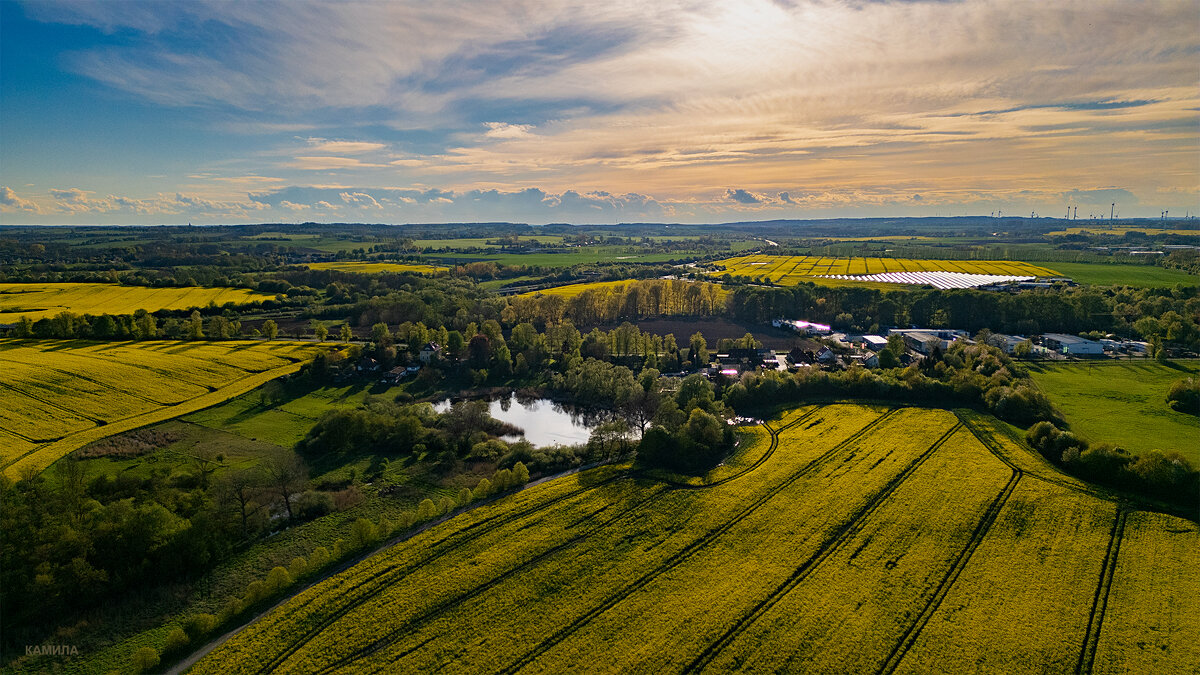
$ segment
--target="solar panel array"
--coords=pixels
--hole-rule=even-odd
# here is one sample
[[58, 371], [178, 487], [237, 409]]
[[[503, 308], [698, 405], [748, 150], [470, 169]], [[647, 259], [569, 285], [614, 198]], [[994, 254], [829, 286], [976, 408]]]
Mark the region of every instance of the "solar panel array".
[[863, 275], [817, 275], [823, 278], [827, 278], [854, 281], [863, 281], [920, 285], [930, 285], [940, 289], [968, 288], [1000, 283], [1029, 281], [1036, 278], [1031, 276], [1014, 276], [964, 273], [940, 271], [928, 271], [926, 272], [893, 272]]

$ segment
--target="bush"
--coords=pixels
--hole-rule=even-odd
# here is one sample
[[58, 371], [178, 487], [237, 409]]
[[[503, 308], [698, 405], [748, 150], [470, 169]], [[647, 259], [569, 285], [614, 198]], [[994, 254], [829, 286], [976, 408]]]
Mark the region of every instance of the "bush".
[[217, 617], [211, 614], [201, 613], [186, 618], [183, 622], [183, 629], [193, 641], [209, 634], [217, 627], [218, 623]]
[[492, 490], [492, 483], [487, 479], [485, 478], [480, 480], [477, 486], [473, 492], [474, 498], [477, 500], [485, 498], [491, 494]]
[[172, 654], [180, 652], [187, 646], [190, 641], [188, 636], [184, 629], [179, 627], [176, 627], [171, 629], [167, 636], [162, 650], [164, 654]]
[[334, 499], [328, 492], [306, 491], [297, 499], [296, 506], [297, 516], [303, 520], [311, 520], [332, 513], [335, 509]]
[[132, 661], [137, 672], [146, 672], [158, 665], [160, 661], [158, 652], [154, 649], [150, 647], [142, 647], [134, 652]]
[[1171, 408], [1177, 411], [1194, 415], [1200, 415], [1200, 378], [1189, 377], [1177, 381], [1171, 385], [1167, 395], [1167, 400]]
[[264, 597], [268, 597], [278, 593], [290, 585], [293, 581], [287, 569], [281, 566], [275, 566], [268, 574], [264, 586]]
[[417, 521], [426, 521], [438, 516], [437, 507], [432, 500], [428, 498], [419, 503], [417, 514]]
[[379, 536], [378, 528], [370, 521], [365, 518], [358, 518], [353, 523], [351, 527], [351, 546], [356, 549], [368, 546], [378, 540]]

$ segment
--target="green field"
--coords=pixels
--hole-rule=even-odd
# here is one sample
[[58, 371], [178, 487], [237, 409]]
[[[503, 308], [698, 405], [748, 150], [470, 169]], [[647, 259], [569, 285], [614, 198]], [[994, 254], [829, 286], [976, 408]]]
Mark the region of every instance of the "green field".
[[1190, 285], [1200, 285], [1200, 278], [1178, 269], [1172, 269], [1149, 265], [1128, 265], [1097, 263], [1082, 263], [1054, 262], [1053, 267], [1064, 275], [1073, 279], [1076, 283], [1096, 285], [1124, 285], [1138, 287], [1170, 287], [1177, 284]]
[[161, 288], [95, 283], [0, 283], [0, 324], [16, 323], [23, 315], [35, 320], [52, 317], [65, 310], [77, 314], [131, 314], [140, 308], [152, 312], [160, 310], [181, 310], [206, 307], [211, 303], [220, 306], [230, 303], [237, 305], [274, 300], [276, 295], [236, 288], [178, 287]]
[[321, 347], [310, 343], [229, 341], [184, 343], [159, 341], [132, 342], [38, 341], [0, 340], [0, 465], [7, 476], [15, 477], [26, 471], [39, 471], [77, 448], [100, 439], [217, 404], [296, 370]]
[[1200, 464], [1200, 418], [1170, 409], [1165, 400], [1168, 389], [1173, 382], [1186, 376], [1200, 374], [1200, 362], [1180, 360], [1167, 365], [1154, 362], [1132, 362], [1037, 364], [1030, 367], [1035, 382], [1063, 413], [1073, 432], [1092, 442], [1114, 443], [1135, 453], [1153, 450], [1178, 451], [1195, 464]]
[[682, 251], [665, 253], [643, 253], [625, 246], [586, 246], [558, 252], [475, 254], [433, 254], [428, 257], [437, 258], [442, 262], [461, 264], [478, 261], [490, 261], [509, 266], [536, 266], [556, 268], [570, 267], [578, 264], [611, 263], [627, 262], [632, 263], [643, 263], [664, 262], [687, 258], [688, 254]]
[[[1194, 523], [1167, 516], [1125, 511], [1032, 458], [1036, 471], [1026, 471], [1008, 455], [1030, 451], [997, 442], [976, 416], [936, 410], [839, 404], [790, 412], [741, 450], [737, 469], [704, 486], [679, 487], [610, 466], [546, 483], [472, 510], [406, 540], [296, 595], [217, 647], [194, 666], [190, 673], [589, 672], [767, 671], [772, 672], [1074, 672], [1128, 663], [1141, 672], [1194, 672], [1200, 664], [1200, 594], [1194, 593], [1200, 532]], [[1118, 545], [1128, 531], [1131, 547]]]

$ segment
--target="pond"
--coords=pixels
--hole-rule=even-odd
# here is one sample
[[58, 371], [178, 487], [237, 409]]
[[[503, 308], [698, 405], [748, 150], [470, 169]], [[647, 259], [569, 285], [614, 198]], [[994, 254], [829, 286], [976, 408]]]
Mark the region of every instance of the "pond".
[[[524, 430], [524, 438], [535, 446], [540, 447], [555, 445], [573, 445], [587, 442], [593, 428], [613, 417], [611, 412], [584, 409], [540, 398], [518, 398], [514, 393], [510, 395], [489, 401], [489, 414], [496, 419], [512, 424]], [[452, 402], [447, 398], [433, 405], [439, 413], [448, 410]]]

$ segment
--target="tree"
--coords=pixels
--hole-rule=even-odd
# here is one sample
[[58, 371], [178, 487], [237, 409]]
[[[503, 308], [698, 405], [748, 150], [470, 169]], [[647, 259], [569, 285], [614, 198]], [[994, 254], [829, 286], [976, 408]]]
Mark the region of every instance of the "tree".
[[380, 346], [389, 346], [392, 342], [392, 335], [386, 323], [380, 323], [372, 324], [371, 331], [371, 341]]
[[689, 349], [688, 360], [695, 366], [707, 365], [709, 361], [709, 357], [706, 340], [702, 333], [698, 332], [692, 335], [689, 340]]
[[263, 464], [264, 475], [267, 483], [283, 501], [287, 511], [289, 520], [294, 519], [291, 497], [294, 493], [301, 491], [308, 479], [308, 470], [304, 463], [299, 456], [289, 450], [271, 455]]
[[184, 327], [184, 333], [188, 339], [193, 340], [204, 339], [204, 335], [202, 319], [198, 310], [193, 310]]
[[313, 329], [314, 335], [318, 342], [324, 342], [328, 335], [328, 328], [323, 323], [318, 320], [314, 319], [311, 324]]
[[278, 334], [278, 324], [272, 319], [266, 319], [261, 326], [261, 334], [266, 337], [267, 340], [275, 340]]
[[218, 494], [224, 500], [236, 505], [241, 525], [241, 529], [243, 538], [249, 538], [249, 517], [261, 507], [254, 503], [254, 497], [262, 483], [262, 475], [258, 470], [249, 469], [232, 472], [224, 475], [218, 485]]
[[353, 338], [353, 333], [350, 326], [347, 322], [346, 324], [342, 324], [339, 330], [339, 340], [344, 343], [350, 342]]

